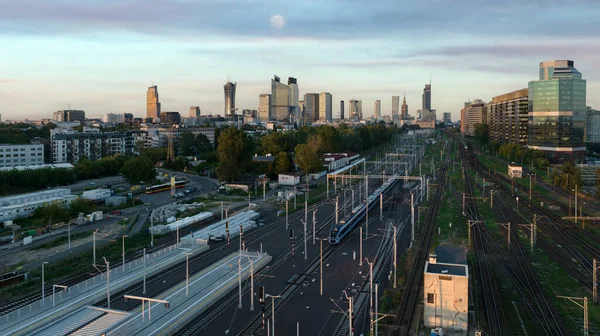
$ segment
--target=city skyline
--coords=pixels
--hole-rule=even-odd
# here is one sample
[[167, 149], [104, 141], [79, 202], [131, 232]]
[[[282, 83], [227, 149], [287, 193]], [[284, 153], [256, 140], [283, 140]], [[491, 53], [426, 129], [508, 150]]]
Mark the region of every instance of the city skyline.
[[[600, 5], [587, 1], [573, 1], [566, 10], [563, 4], [549, 0], [528, 4], [507, 0], [494, 4], [479, 4], [475, 9], [470, 2], [462, 2], [441, 11], [427, 2], [402, 5], [387, 0], [374, 7], [352, 1], [347, 7], [335, 2], [328, 4], [272, 4], [266, 12], [259, 3], [235, 2], [236, 11], [224, 10], [234, 5], [225, 1], [213, 4], [184, 2], [165, 10], [162, 6], [145, 6], [134, 0], [119, 4], [110, 1], [90, 5], [66, 1], [50, 4], [37, 0], [6, 3], [0, 18], [0, 40], [9, 52], [4, 57], [5, 70], [0, 77], [0, 97], [4, 101], [3, 119], [43, 118], [58, 109], [75, 108], [85, 110], [90, 117], [100, 117], [107, 113], [133, 113], [137, 117], [145, 117], [145, 106], [140, 91], [155, 84], [160, 87], [162, 109], [184, 113], [192, 106], [198, 106], [208, 114], [219, 114], [223, 109], [223, 84], [229, 76], [237, 82], [236, 105], [240, 109], [258, 109], [258, 94], [269, 92], [269, 78], [273, 73], [292, 74], [300, 81], [300, 95], [309, 92], [329, 92], [340, 100], [382, 101], [382, 116], [391, 114], [390, 97], [405, 92], [413, 116], [421, 99], [422, 87], [431, 77], [435, 90], [431, 106], [439, 111], [451, 111], [453, 120], [458, 120], [462, 104], [470, 96], [489, 100], [496, 95], [523, 87], [537, 76], [535, 65], [546, 59], [574, 59], [588, 81], [588, 105], [598, 108], [600, 97], [591, 93], [600, 90], [600, 74], [594, 71], [600, 63], [595, 56], [600, 49], [600, 30], [593, 17]], [[359, 46], [354, 54], [341, 59], [336, 51], [349, 42]], [[449, 21], [450, 14], [462, 15], [467, 9], [472, 16], [459, 22]], [[354, 25], [347, 25], [345, 18], [355, 12], [362, 13]], [[554, 20], [552, 25], [546, 24], [554, 17], [564, 17], [565, 10], [578, 20]], [[425, 27], [413, 24], [426, 16], [434, 18]], [[411, 20], [393, 20], [394, 15], [411, 13]], [[491, 23], [482, 28], [477, 17], [487, 17]], [[269, 19], [277, 14], [284, 18], [275, 25]], [[300, 14], [308, 10], [320, 14], [309, 18]], [[170, 24], [156, 28], [158, 18]], [[390, 43], [400, 32], [401, 36], [399, 43]], [[339, 115], [339, 106], [334, 106], [333, 115]], [[40, 99], [31, 100], [33, 90]], [[535, 16], [543, 8], [544, 17]], [[507, 19], [514, 23], [506, 26]]]

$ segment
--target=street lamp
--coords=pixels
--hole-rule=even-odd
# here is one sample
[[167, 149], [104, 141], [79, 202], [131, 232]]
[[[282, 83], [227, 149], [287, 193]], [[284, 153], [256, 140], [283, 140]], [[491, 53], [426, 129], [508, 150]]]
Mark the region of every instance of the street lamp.
[[44, 269], [44, 265], [49, 263], [47, 262], [42, 262], [42, 291], [41, 289], [42, 295], [42, 304], [45, 305], [45, 282]]
[[125, 238], [129, 236], [127, 235], [123, 235], [122, 238], [122, 266], [124, 272], [125, 270]]
[[104, 256], [103, 258], [106, 265], [106, 271], [107, 289], [107, 306], [110, 310], [110, 269], [109, 262]]
[[98, 231], [98, 229], [96, 229], [93, 233], [93, 265], [96, 265], [96, 235]]
[[517, 195], [516, 200], [516, 204], [517, 214], [519, 212], [518, 208], [519, 202], [519, 198]]

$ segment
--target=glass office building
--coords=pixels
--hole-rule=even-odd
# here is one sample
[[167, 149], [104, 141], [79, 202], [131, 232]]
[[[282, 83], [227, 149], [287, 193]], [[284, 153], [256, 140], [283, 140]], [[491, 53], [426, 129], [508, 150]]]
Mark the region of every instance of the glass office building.
[[528, 148], [546, 151], [551, 158], [558, 160], [571, 159], [575, 160], [585, 155], [586, 102], [586, 81], [582, 79], [582, 75], [574, 66], [574, 62], [569, 60], [558, 60], [554, 61], [540, 62], [539, 80], [530, 82], [528, 87], [529, 101], [528, 127], [529, 131]]

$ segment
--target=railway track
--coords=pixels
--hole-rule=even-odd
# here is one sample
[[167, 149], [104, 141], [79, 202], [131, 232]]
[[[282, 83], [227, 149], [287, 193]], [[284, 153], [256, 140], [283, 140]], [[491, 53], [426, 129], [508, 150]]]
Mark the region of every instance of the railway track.
[[428, 254], [431, 238], [440, 206], [446, 180], [448, 161], [446, 160], [440, 170], [439, 177], [440, 185], [437, 189], [432, 203], [426, 216], [422, 239], [420, 239], [416, 248], [417, 254], [414, 265], [411, 272], [407, 278], [405, 288], [402, 294], [400, 309], [398, 315], [393, 322], [395, 329], [394, 335], [409, 335], [411, 326], [414, 319], [414, 313], [417, 303], [421, 298], [419, 295], [423, 278], [423, 271]]
[[[556, 214], [532, 202], [525, 198], [518, 200], [525, 211], [530, 211], [538, 216], [543, 217], [537, 224], [539, 231], [539, 239], [536, 239], [536, 244], [544, 250], [553, 261], [560, 265], [579, 281], [583, 285], [591, 290], [593, 285], [590, 280], [592, 276], [592, 258], [600, 259], [600, 238], [584, 230], [580, 227], [563, 220]], [[501, 183], [502, 177], [491, 175], [490, 179], [495, 182], [498, 188], [507, 196], [512, 195], [511, 190]], [[530, 222], [530, 220], [522, 218], [522, 210], [521, 214], [517, 214], [513, 219], [513, 224], [520, 224]], [[482, 172], [481, 165], [470, 156], [469, 161], [476, 171]], [[505, 213], [514, 213], [512, 206], [507, 204], [503, 207], [508, 211]], [[598, 244], [590, 244], [586, 239], [594, 240]], [[495, 192], [495, 201], [498, 195]], [[514, 232], [516, 232], [517, 226], [516, 226]]]
[[[222, 313], [237, 302], [237, 297], [224, 297], [213, 305], [211, 309], [203, 312], [178, 331], [175, 335], [197, 335], [203, 331], [215, 317]], [[296, 290], [316, 271], [320, 264], [320, 259], [317, 257], [306, 267], [292, 283], [288, 283], [280, 293], [281, 298], [277, 299], [274, 307], [276, 311], [283, 306]], [[263, 314], [257, 314], [237, 335], [249, 335], [263, 334]], [[326, 245], [323, 250], [323, 262], [325, 263], [333, 254], [337, 249], [344, 245], [360, 231], [355, 230], [338, 245]], [[288, 258], [291, 247], [287, 253], [281, 255], [274, 259], [267, 271], [260, 273], [268, 276], [279, 268]], [[264, 310], [264, 319], [267, 320], [271, 317], [271, 303], [268, 299], [260, 308]], [[335, 215], [333, 212], [327, 220], [320, 224], [318, 232], [331, 225]], [[353, 208], [350, 199], [344, 200], [342, 208], [339, 212], [343, 212], [346, 207], [350, 210]], [[369, 185], [369, 192], [378, 188], [382, 181], [377, 182]], [[365, 188], [359, 184], [356, 184], [356, 188]], [[249, 289], [247, 287], [243, 294], [247, 294]], [[261, 281], [255, 281], [255, 286]]]
[[[539, 284], [539, 280], [528, 259], [523, 246], [519, 239], [517, 230], [514, 229], [522, 220], [521, 216], [503, 202], [500, 197], [494, 197], [494, 206], [495, 212], [500, 220], [511, 224], [511, 231], [505, 230], [506, 235], [511, 234], [511, 253], [506, 253], [500, 249], [485, 227], [485, 224], [476, 224], [473, 228], [473, 233], [480, 236], [479, 239], [486, 247], [490, 254], [494, 255], [494, 261], [504, 269], [505, 273], [512, 282], [522, 299], [524, 305], [528, 307], [533, 317], [546, 335], [563, 335], [562, 324]], [[472, 178], [466, 173], [466, 184], [471, 186], [468, 191], [472, 196]], [[480, 184], [480, 188], [484, 189]]]
[[[501, 336], [504, 334], [502, 322], [492, 274], [490, 270], [488, 257], [489, 247], [484, 236], [485, 225], [484, 223], [485, 219], [478, 213], [474, 198], [470, 197], [465, 199], [465, 209], [471, 222], [467, 224], [472, 226], [471, 230], [473, 238], [473, 249], [477, 265], [476, 264], [477, 276], [483, 293], [482, 300], [483, 300], [487, 330], [490, 335], [497, 335]], [[469, 195], [474, 195], [473, 190], [472, 181], [468, 177], [464, 180], [465, 192]]]

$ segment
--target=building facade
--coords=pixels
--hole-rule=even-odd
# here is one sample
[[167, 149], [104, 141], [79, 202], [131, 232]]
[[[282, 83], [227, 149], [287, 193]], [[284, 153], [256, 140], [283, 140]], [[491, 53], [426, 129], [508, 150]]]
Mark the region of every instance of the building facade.
[[148, 87], [147, 94], [147, 113], [146, 118], [150, 118], [153, 120], [160, 117], [161, 109], [161, 105], [159, 101], [159, 96], [157, 86]]
[[427, 110], [431, 111], [432, 110], [431, 103], [431, 84], [426, 84], [423, 91], [422, 98], [422, 111], [426, 111]]
[[392, 96], [392, 120], [397, 120], [401, 118], [399, 118], [400, 106], [400, 97], [398, 96]]
[[51, 189], [38, 192], [23, 194], [7, 197], [0, 198], [0, 221], [6, 221], [13, 220], [17, 218], [28, 217], [32, 215], [36, 208], [49, 204], [56, 203], [66, 207], [74, 199], [78, 197], [71, 194], [71, 189]]
[[486, 123], [487, 118], [486, 105], [484, 101], [480, 99], [475, 99], [474, 101], [465, 103], [465, 106], [463, 110], [461, 110], [461, 133], [465, 135], [471, 136], [475, 136], [475, 124]]
[[302, 117], [300, 113], [299, 102], [300, 101], [299, 96], [299, 90], [297, 82], [297, 79], [293, 77], [288, 77], [288, 85], [290, 88], [290, 111], [295, 121], [299, 122]]
[[317, 93], [306, 93], [304, 97], [304, 101], [305, 117], [308, 122], [316, 121], [320, 119], [320, 95]]
[[236, 89], [237, 83], [227, 82], [224, 86], [224, 115], [227, 116], [234, 115], [236, 110], [235, 105], [235, 99]]
[[434, 328], [441, 327], [446, 330], [451, 330], [465, 333], [468, 329], [469, 277], [468, 266], [461, 264], [437, 263], [434, 257], [430, 257], [429, 262], [426, 262], [424, 272], [424, 289], [423, 293], [424, 297], [423, 321], [426, 328]]
[[406, 102], [406, 98], [404, 94], [403, 102], [401, 108], [401, 118], [399, 119], [404, 119], [409, 115], [408, 112], [408, 106]]
[[94, 161], [108, 156], [119, 155], [132, 155], [134, 151], [134, 138], [131, 132], [123, 133], [93, 133], [76, 132], [72, 133], [59, 133], [51, 135], [52, 163], [76, 163], [83, 157], [87, 157], [89, 160]]
[[319, 120], [331, 122], [332, 120], [332, 96], [331, 94], [326, 92], [322, 92], [319, 96]]
[[[377, 119], [381, 118], [381, 102], [380, 100], [376, 100], [374, 103], [374, 109], [373, 116], [376, 120]], [[396, 113], [398, 112], [397, 110]]]
[[0, 144], [0, 168], [22, 166], [39, 165], [44, 164], [44, 144], [39, 144]]
[[582, 158], [585, 154], [585, 133], [587, 118], [586, 93], [586, 81], [582, 79], [582, 75], [574, 66], [574, 62], [570, 60], [553, 60], [539, 63], [539, 80], [529, 82], [528, 93], [529, 110], [528, 121], [528, 148], [544, 151], [552, 158], [557, 160], [566, 159], [572, 160]]
[[288, 121], [289, 119], [291, 98], [292, 93], [291, 87], [281, 82], [279, 76], [275, 76], [271, 81], [271, 107], [274, 119], [278, 121]]
[[191, 106], [189, 110], [189, 117], [192, 118], [200, 118], [201, 116], [201, 111], [199, 106]]
[[340, 120], [344, 120], [345, 115], [344, 114], [344, 101], [342, 100], [340, 100], [340, 114], [339, 116]]
[[349, 116], [355, 121], [359, 121], [363, 119], [362, 108], [362, 101], [360, 100], [350, 100], [349, 103]]
[[487, 122], [489, 129], [490, 139], [503, 143], [517, 143], [523, 145], [527, 145], [528, 141], [528, 89], [526, 88], [491, 98], [493, 100], [487, 104]]
[[260, 94], [259, 97], [259, 118], [263, 121], [268, 121], [272, 119], [271, 106], [271, 94]]
[[449, 112], [444, 112], [443, 115], [443, 123], [447, 126], [451, 124], [452, 123], [451, 118], [451, 113]]
[[172, 124], [180, 124], [181, 122], [181, 117], [179, 112], [161, 112], [160, 117], [161, 123]]
[[600, 145], [600, 111], [589, 108], [587, 114], [586, 138], [586, 144], [596, 145]]
[[53, 120], [57, 121], [58, 122], [72, 122], [77, 121], [81, 124], [79, 125], [84, 125], [85, 123], [85, 111], [81, 110], [60, 110], [53, 113]]

